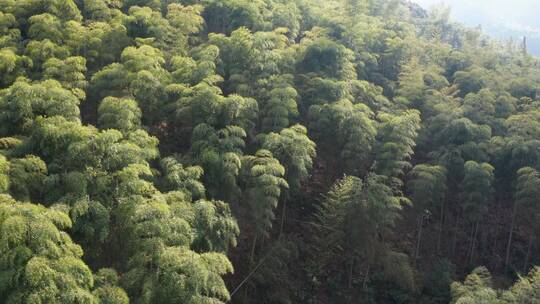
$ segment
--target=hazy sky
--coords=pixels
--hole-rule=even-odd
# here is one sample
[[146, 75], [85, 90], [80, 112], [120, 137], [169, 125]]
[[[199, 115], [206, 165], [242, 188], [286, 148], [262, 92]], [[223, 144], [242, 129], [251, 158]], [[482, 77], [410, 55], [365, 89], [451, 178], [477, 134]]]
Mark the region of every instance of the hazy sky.
[[503, 23], [509, 26], [513, 27], [517, 30], [537, 30], [540, 34], [540, 18], [536, 17], [540, 10], [540, 0], [413, 0], [428, 9], [431, 5], [441, 3], [451, 5], [454, 17], [462, 22], [473, 23], [475, 19], [480, 20], [476, 23], [488, 22], [493, 23]]
[[531, 43], [530, 47], [537, 55], [540, 51], [540, 20], [537, 16], [540, 11], [540, 0], [412, 0], [427, 8], [435, 4], [444, 3], [451, 6], [453, 19], [470, 26], [476, 26], [481, 24], [484, 31], [496, 37], [503, 39], [507, 39], [511, 36], [519, 39], [520, 36], [527, 36]]

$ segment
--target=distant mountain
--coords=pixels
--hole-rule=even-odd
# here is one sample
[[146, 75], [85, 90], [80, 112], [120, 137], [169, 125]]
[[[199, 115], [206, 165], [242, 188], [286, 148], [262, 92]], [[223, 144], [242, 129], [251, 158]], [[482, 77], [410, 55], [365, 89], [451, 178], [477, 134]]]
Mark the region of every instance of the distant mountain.
[[527, 48], [530, 54], [532, 54], [536, 56], [540, 56], [540, 34], [533, 28], [515, 28], [511, 25], [502, 23], [500, 24], [492, 24], [482, 25], [485, 32], [496, 38], [503, 40], [513, 39], [514, 41], [518, 40], [521, 41], [525, 36], [527, 43]]
[[505, 41], [511, 39], [515, 41], [521, 41], [525, 35], [527, 42], [529, 52], [540, 57], [540, 20], [534, 14], [540, 10], [540, 1], [532, 0], [516, 0], [512, 1], [500, 0], [411, 0], [415, 3], [428, 10], [432, 5], [444, 3], [452, 8], [452, 18], [456, 21], [461, 22], [468, 26], [474, 27], [481, 25], [484, 32], [495, 38]]

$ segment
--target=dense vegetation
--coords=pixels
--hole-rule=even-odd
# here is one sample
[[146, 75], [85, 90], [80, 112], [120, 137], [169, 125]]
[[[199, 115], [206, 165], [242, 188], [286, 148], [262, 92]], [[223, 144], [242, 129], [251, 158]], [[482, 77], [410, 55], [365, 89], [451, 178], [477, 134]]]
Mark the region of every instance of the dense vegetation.
[[357, 303], [502, 303], [540, 303], [540, 237], [540, 61], [528, 55], [525, 46], [494, 41], [477, 31], [449, 21], [446, 9], [426, 10], [402, 0], [0, 0], [0, 303], [81, 304]]

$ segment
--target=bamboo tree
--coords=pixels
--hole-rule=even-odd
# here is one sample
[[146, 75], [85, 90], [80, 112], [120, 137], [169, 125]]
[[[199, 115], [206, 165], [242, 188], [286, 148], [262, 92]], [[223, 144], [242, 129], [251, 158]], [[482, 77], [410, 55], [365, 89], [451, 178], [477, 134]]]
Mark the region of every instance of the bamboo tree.
[[439, 166], [431, 166], [422, 164], [414, 167], [409, 174], [409, 178], [408, 187], [411, 193], [411, 200], [414, 206], [418, 211], [420, 219], [418, 220], [419, 225], [416, 250], [415, 255], [415, 260], [418, 259], [420, 248], [422, 233], [425, 217], [439, 209], [440, 209], [439, 231], [437, 241], [437, 251], [439, 251], [444, 217], [444, 203], [446, 187], [446, 168]]
[[537, 227], [536, 221], [538, 216], [539, 208], [537, 202], [538, 195], [540, 194], [540, 175], [537, 170], [529, 167], [524, 167], [517, 171], [518, 175], [515, 194], [514, 196], [515, 200], [509, 237], [506, 251], [505, 264], [506, 269], [508, 269], [511, 258], [511, 249], [513, 236], [516, 222], [519, 218], [519, 224], [525, 224], [528, 229], [531, 229], [528, 240], [527, 251], [524, 263], [524, 271], [528, 266], [528, 262]]
[[482, 219], [488, 211], [488, 204], [492, 194], [493, 172], [494, 168], [490, 165], [486, 163], [479, 164], [473, 161], [468, 161], [465, 165], [464, 174], [464, 178], [460, 186], [462, 195], [462, 206], [465, 218], [468, 220], [471, 225], [471, 231], [467, 258], [469, 263], [473, 262], [474, 255], [480, 223]]
[[252, 224], [255, 230], [250, 258], [253, 263], [257, 239], [262, 238], [268, 238], [269, 231], [272, 227], [275, 216], [274, 210], [277, 206], [281, 195], [282, 189], [287, 189], [288, 185], [283, 177], [285, 173], [285, 168], [281, 165], [277, 159], [273, 158], [272, 153], [266, 150], [260, 150], [253, 156], [245, 156], [243, 159], [243, 179], [245, 179], [245, 191], [244, 189], [245, 200], [249, 205]]

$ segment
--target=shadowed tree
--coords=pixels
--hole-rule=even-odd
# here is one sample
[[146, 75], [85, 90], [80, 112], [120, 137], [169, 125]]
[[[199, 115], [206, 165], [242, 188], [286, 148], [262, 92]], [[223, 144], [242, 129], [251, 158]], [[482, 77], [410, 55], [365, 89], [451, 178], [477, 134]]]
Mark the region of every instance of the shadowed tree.
[[510, 226], [510, 233], [506, 250], [505, 267], [508, 269], [511, 260], [512, 240], [516, 225], [525, 227], [528, 232], [528, 242], [524, 265], [524, 273], [528, 267], [531, 249], [539, 227], [538, 224], [538, 220], [540, 216], [540, 204], [538, 204], [537, 200], [540, 194], [540, 173], [535, 169], [528, 167], [524, 167], [517, 171], [517, 182], [514, 197], [514, 205], [512, 215], [512, 220]]
[[424, 221], [429, 214], [434, 213], [439, 209], [440, 216], [440, 220], [437, 242], [437, 251], [440, 251], [440, 246], [444, 220], [444, 213], [445, 207], [444, 202], [446, 194], [446, 169], [441, 166], [433, 166], [425, 164], [419, 164], [414, 167], [409, 174], [408, 188], [411, 194], [410, 197], [412, 204], [419, 214], [419, 226], [416, 247], [415, 260], [419, 258]]
[[47, 165], [38, 156], [29, 155], [24, 158], [10, 160], [9, 179], [9, 191], [16, 199], [23, 200], [39, 200], [43, 191], [44, 182], [47, 174]]
[[471, 225], [470, 243], [467, 255], [469, 263], [473, 261], [478, 235], [480, 223], [489, 210], [488, 205], [492, 197], [493, 191], [492, 187], [494, 176], [494, 169], [490, 164], [484, 163], [479, 163], [472, 161], [465, 162], [464, 177], [460, 185], [462, 202], [461, 205], [464, 216]]
[[[2, 87], [6, 87], [12, 84], [18, 77], [25, 76], [27, 72], [26, 70], [32, 66], [32, 62], [30, 58], [23, 56], [18, 55], [13, 49], [9, 48], [0, 48], [0, 72], [2, 73], [2, 77], [0, 77], [0, 84]], [[2, 17], [0, 14], [0, 18]], [[0, 42], [1, 45], [1, 39]]]
[[398, 197], [394, 196], [392, 189], [385, 184], [385, 176], [370, 175], [364, 180], [352, 176], [348, 176], [336, 182], [317, 212], [316, 221], [318, 225], [315, 246], [314, 258], [317, 264], [317, 268], [325, 274], [325, 268], [334, 265], [346, 266], [348, 275], [348, 287], [352, 288], [354, 273], [361, 268], [363, 272], [363, 289], [367, 286], [372, 270], [375, 274], [374, 268], [382, 270], [390, 281], [399, 282], [408, 288], [412, 287], [412, 276], [411, 269], [406, 256], [390, 249], [384, 240], [391, 232], [395, 225], [404, 201]]
[[460, 96], [463, 97], [470, 93], [475, 93], [479, 91], [485, 87], [487, 80], [488, 82], [487, 76], [488, 77], [485, 69], [475, 66], [463, 71], [459, 71], [454, 74], [454, 83], [459, 86], [460, 92]]
[[375, 122], [371, 119], [373, 114], [369, 108], [363, 104], [354, 104], [347, 100], [343, 100], [330, 104], [310, 106], [309, 117], [312, 122], [310, 127], [315, 138], [319, 141], [321, 148], [330, 151], [336, 150], [340, 152], [339, 156], [335, 156], [336, 160], [341, 162], [342, 170], [348, 173], [363, 176], [371, 165], [372, 157], [372, 153], [375, 143], [375, 139], [377, 131]]

